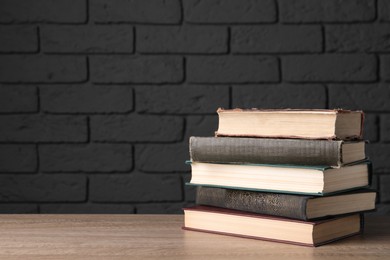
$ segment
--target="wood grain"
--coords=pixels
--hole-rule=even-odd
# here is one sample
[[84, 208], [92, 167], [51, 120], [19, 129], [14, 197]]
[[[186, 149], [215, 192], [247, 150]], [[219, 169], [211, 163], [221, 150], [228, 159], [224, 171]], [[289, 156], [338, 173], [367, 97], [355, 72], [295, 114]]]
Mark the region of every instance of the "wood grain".
[[158, 259], [281, 259], [285, 258], [296, 259], [390, 259], [390, 217], [375, 217], [367, 218], [366, 225], [366, 232], [362, 235], [357, 236], [317, 248], [310, 248], [277, 243], [195, 232], [181, 230], [184, 216], [180, 215], [0, 215], [0, 259], [7, 259]]

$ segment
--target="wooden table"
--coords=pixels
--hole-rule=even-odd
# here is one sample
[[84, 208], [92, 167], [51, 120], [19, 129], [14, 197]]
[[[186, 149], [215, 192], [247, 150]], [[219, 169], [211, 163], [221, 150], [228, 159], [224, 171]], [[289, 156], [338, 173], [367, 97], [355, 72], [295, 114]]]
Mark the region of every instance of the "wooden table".
[[0, 259], [155, 259], [280, 259], [287, 258], [291, 260], [300, 259], [390, 259], [390, 217], [375, 217], [367, 218], [365, 234], [357, 236], [317, 248], [312, 248], [269, 242], [181, 230], [184, 216], [178, 215], [0, 215]]

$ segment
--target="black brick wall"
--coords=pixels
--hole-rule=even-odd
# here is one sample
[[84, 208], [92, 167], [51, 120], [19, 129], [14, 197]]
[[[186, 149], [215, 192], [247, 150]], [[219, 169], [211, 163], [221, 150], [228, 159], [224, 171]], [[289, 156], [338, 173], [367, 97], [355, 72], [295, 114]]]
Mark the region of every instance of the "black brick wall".
[[371, 141], [367, 150], [374, 164], [374, 187], [379, 189], [378, 214], [390, 214], [390, 1], [382, 0], [105, 0], [0, 0], [0, 213], [174, 213], [194, 201], [194, 190], [183, 186], [190, 177], [189, 167], [183, 163], [188, 157], [188, 137], [192, 135], [211, 136], [218, 125], [215, 110], [219, 107], [266, 108], [332, 108], [363, 109], [366, 113], [365, 137]]

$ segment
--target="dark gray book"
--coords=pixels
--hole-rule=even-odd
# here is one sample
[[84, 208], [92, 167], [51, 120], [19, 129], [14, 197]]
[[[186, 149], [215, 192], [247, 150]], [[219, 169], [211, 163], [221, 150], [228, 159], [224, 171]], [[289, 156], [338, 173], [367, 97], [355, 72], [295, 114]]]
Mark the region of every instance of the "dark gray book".
[[284, 164], [293, 165], [322, 166], [340, 167], [340, 166], [365, 159], [365, 141], [312, 140], [259, 138], [217, 137], [190, 137], [190, 156], [192, 161], [219, 163], [241, 163], [264, 164]]
[[322, 197], [273, 193], [218, 188], [202, 187], [197, 188], [196, 204], [255, 213], [304, 220], [316, 219], [325, 217], [367, 211], [375, 209], [376, 192], [368, 189], [362, 189], [335, 195]]

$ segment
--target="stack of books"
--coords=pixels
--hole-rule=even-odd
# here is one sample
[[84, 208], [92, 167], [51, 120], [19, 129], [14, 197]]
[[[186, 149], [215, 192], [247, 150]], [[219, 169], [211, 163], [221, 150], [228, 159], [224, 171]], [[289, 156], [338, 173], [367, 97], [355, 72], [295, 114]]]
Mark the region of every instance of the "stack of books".
[[363, 112], [342, 110], [245, 110], [239, 109], [227, 110], [219, 109], [219, 126], [215, 137], [190, 137], [190, 151], [192, 174], [189, 185], [197, 185], [196, 206], [184, 209], [185, 215], [184, 229], [311, 246], [316, 246], [361, 233], [363, 225], [363, 212], [375, 209], [376, 192], [369, 189], [371, 177], [371, 165], [365, 154], [365, 141], [362, 140]]

